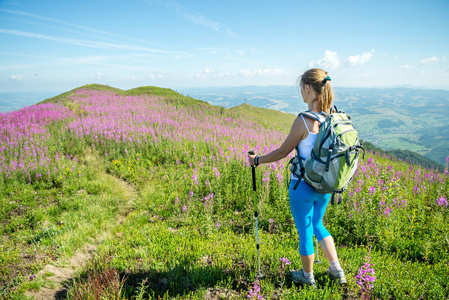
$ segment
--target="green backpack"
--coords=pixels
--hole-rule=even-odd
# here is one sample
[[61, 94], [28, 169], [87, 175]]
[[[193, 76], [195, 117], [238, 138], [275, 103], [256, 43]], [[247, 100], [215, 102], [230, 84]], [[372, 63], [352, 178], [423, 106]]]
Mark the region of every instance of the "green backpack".
[[[363, 158], [365, 151], [359, 142], [357, 130], [353, 126], [351, 119], [345, 112], [339, 111], [334, 105], [334, 112], [327, 113], [323, 112], [319, 113], [308, 111], [298, 114], [317, 120], [320, 124], [319, 132], [314, 146], [309, 156], [305, 160], [300, 156], [300, 152], [297, 145], [295, 157], [290, 160], [291, 165], [290, 171], [299, 179], [293, 188], [295, 191], [302, 178], [320, 194], [332, 193], [331, 203], [334, 204], [335, 194], [340, 194], [346, 190], [357, 168], [359, 157], [359, 151], [363, 149]], [[338, 204], [341, 204], [341, 197], [339, 197]], [[324, 115], [325, 120], [321, 121]]]

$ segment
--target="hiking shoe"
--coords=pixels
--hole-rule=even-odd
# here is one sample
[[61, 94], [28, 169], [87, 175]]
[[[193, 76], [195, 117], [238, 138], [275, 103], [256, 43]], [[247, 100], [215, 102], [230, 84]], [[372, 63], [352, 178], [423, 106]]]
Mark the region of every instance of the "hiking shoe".
[[293, 282], [297, 284], [304, 285], [311, 285], [314, 287], [316, 287], [316, 285], [313, 274], [311, 277], [307, 278], [304, 276], [304, 272], [302, 268], [301, 270], [297, 271], [291, 271], [290, 274]]
[[346, 282], [346, 280], [343, 269], [341, 269], [334, 271], [330, 268], [326, 270], [327, 275], [333, 280], [337, 280], [339, 284], [345, 284]]

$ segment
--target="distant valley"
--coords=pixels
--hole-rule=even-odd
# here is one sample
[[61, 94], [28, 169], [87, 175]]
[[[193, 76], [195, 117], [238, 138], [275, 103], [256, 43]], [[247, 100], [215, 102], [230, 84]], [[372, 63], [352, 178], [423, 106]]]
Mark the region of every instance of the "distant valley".
[[[446, 164], [445, 159], [449, 154], [449, 90], [431, 90], [408, 88], [334, 88], [335, 102], [338, 108], [350, 114], [360, 132], [361, 138], [371, 142], [376, 146], [385, 149], [401, 149], [414, 151], [442, 165]], [[247, 103], [254, 106], [277, 110], [296, 115], [299, 112], [307, 109], [299, 95], [297, 88], [293, 86], [275, 86], [265, 87], [249, 86], [244, 87], [191, 88], [178, 91], [184, 94], [210, 103], [214, 105], [223, 106], [228, 108]]]

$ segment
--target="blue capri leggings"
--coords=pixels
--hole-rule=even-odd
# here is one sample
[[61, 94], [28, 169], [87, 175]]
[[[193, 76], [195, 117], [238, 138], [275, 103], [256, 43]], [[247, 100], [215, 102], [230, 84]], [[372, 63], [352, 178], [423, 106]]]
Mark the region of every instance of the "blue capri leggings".
[[300, 182], [296, 190], [292, 190], [297, 181], [292, 179], [289, 188], [289, 195], [291, 211], [299, 234], [299, 251], [301, 255], [306, 256], [310, 255], [314, 253], [313, 238], [314, 233], [319, 241], [328, 236], [330, 236], [330, 234], [324, 226], [322, 220], [324, 214], [330, 198], [331, 194], [319, 194], [311, 187], [303, 181]]

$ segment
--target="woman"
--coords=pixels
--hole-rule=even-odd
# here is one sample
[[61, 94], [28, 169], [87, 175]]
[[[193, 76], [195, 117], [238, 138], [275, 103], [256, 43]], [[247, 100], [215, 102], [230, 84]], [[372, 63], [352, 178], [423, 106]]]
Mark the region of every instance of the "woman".
[[[327, 273], [331, 278], [337, 280], [341, 284], [346, 283], [344, 272], [340, 266], [333, 239], [322, 223], [322, 219], [330, 198], [330, 194], [319, 194], [303, 180], [299, 184], [296, 190], [293, 190], [298, 178], [291, 174], [291, 180], [289, 190], [289, 197], [291, 210], [299, 236], [299, 248], [303, 269], [291, 272], [292, 280], [298, 284], [316, 285], [313, 274], [314, 251], [313, 242], [313, 235], [315, 234], [324, 253], [330, 263]], [[316, 140], [319, 129], [319, 122], [308, 117], [298, 116], [294, 121], [289, 134], [281, 146], [277, 149], [263, 156], [255, 155], [249, 155], [249, 161], [251, 165], [274, 162], [284, 158], [298, 145], [300, 150], [300, 154], [304, 159], [310, 154]], [[325, 71], [318, 69], [310, 69], [297, 79], [300, 87], [303, 100], [308, 105], [308, 109], [318, 113], [322, 111], [329, 112], [332, 105], [333, 99], [331, 80]]]

